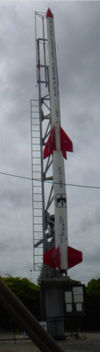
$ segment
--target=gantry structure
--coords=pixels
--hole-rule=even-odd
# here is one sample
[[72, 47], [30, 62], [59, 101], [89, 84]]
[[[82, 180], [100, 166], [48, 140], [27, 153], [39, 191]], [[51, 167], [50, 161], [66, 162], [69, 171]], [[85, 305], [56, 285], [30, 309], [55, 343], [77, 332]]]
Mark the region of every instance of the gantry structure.
[[53, 270], [43, 264], [43, 254], [54, 246], [55, 239], [54, 234], [54, 201], [53, 183], [52, 160], [52, 156], [50, 156], [44, 160], [43, 157], [43, 150], [47, 139], [51, 129], [51, 111], [50, 100], [49, 81], [48, 58], [48, 44], [46, 26], [46, 18], [45, 13], [35, 12], [35, 31], [36, 53], [36, 70], [38, 93], [38, 99], [31, 99], [31, 123], [32, 157], [32, 200], [33, 222], [33, 256], [34, 270], [41, 270], [42, 275], [47, 277], [53, 274]]

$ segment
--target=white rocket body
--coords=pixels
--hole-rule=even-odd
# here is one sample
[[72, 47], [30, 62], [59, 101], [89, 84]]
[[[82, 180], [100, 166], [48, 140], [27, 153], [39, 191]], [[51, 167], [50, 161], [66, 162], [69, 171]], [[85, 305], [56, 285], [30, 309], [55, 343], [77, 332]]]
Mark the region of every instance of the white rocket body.
[[68, 266], [67, 253], [68, 240], [67, 223], [67, 203], [66, 196], [65, 181], [64, 162], [63, 158], [62, 153], [61, 151], [54, 151], [53, 156], [53, 170], [54, 190], [54, 196], [55, 216], [55, 248], [59, 247], [60, 251], [60, 269], [63, 270], [67, 270]]
[[[64, 160], [63, 157], [67, 158], [66, 157], [66, 151], [73, 151], [72, 142], [61, 127], [60, 114], [59, 88], [58, 81], [57, 61], [56, 54], [55, 34], [54, 27], [54, 19], [50, 9], [48, 9], [46, 17], [47, 19], [47, 26], [48, 48], [49, 72], [49, 88], [50, 92], [51, 112], [51, 117], [52, 129], [48, 140], [45, 146], [44, 151], [44, 159], [51, 154], [53, 155], [53, 171], [54, 193], [54, 197], [55, 219], [55, 250], [48, 251], [44, 256], [44, 263], [51, 265], [53, 267], [59, 267], [61, 271], [67, 272], [68, 266], [68, 240], [67, 217], [67, 204], [65, 180]], [[72, 264], [69, 266], [73, 266]]]
[[60, 105], [59, 96], [58, 75], [57, 68], [56, 47], [55, 40], [54, 21], [54, 17], [47, 17], [47, 26], [48, 46], [49, 68], [49, 81], [50, 87], [51, 109], [51, 117], [52, 127], [56, 126], [55, 127], [56, 150], [53, 153], [53, 172], [54, 192], [54, 196], [55, 218], [55, 247], [59, 247], [60, 251], [60, 262], [61, 270], [67, 270], [68, 265], [67, 264], [67, 249], [66, 251], [68, 238], [67, 229], [67, 210], [66, 191], [65, 180], [64, 161], [63, 156], [61, 151], [60, 134]]

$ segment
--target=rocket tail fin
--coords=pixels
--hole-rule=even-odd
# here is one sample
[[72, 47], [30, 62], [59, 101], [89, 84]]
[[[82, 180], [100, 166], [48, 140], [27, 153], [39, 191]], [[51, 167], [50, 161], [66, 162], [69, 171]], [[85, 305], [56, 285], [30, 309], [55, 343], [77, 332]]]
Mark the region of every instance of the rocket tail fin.
[[63, 129], [64, 128], [60, 127], [60, 134], [61, 148], [62, 152], [67, 152], [65, 151], [72, 152], [73, 152], [73, 145], [71, 140], [67, 135]]
[[[66, 160], [67, 158], [66, 151], [71, 152], [73, 151], [73, 145], [71, 140], [70, 139], [61, 127], [60, 128], [60, 136], [61, 150], [63, 155]], [[53, 154], [54, 150], [56, 150], [56, 144], [55, 131], [55, 127], [53, 127], [53, 128], [50, 132], [50, 134], [45, 146], [43, 154], [43, 157], [44, 159], [52, 154]]]
[[[55, 268], [59, 268], [60, 270], [60, 252], [59, 248], [52, 248], [52, 249], [46, 252], [43, 257], [44, 263], [45, 264], [55, 269]], [[80, 263], [81, 261], [82, 263], [82, 252], [73, 248], [68, 246], [68, 267], [69, 269], [74, 266]]]
[[55, 149], [56, 151], [56, 147], [55, 134], [55, 128], [53, 128], [50, 132], [50, 134], [45, 146], [43, 154], [43, 157], [44, 159], [54, 153], [53, 152]]
[[44, 264], [46, 264], [51, 267], [54, 268], [60, 268], [60, 255], [59, 248], [53, 248], [50, 250], [45, 253], [44, 252], [43, 259]]
[[73, 248], [73, 247], [68, 246], [68, 267], [69, 269], [74, 266], [82, 262], [82, 252], [78, 250]]

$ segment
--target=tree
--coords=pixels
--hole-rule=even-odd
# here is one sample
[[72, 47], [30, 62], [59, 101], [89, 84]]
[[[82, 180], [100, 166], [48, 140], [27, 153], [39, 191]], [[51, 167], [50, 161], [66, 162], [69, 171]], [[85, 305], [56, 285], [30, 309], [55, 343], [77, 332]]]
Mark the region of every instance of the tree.
[[92, 279], [88, 284], [86, 289], [87, 305], [87, 328], [93, 330], [99, 330], [100, 328], [100, 278], [96, 279]]
[[[39, 321], [40, 318], [40, 287], [31, 282], [26, 278], [22, 278], [18, 277], [15, 278], [11, 276], [7, 276], [9, 277], [3, 278], [3, 279], [5, 283], [16, 295], [23, 303], [32, 313]], [[4, 307], [0, 306], [0, 323], [1, 327], [2, 325], [6, 327], [6, 324], [8, 327], [8, 320], [9, 322], [9, 323], [10, 328], [13, 324], [12, 319], [10, 315], [10, 311], [9, 314], [5, 311]]]

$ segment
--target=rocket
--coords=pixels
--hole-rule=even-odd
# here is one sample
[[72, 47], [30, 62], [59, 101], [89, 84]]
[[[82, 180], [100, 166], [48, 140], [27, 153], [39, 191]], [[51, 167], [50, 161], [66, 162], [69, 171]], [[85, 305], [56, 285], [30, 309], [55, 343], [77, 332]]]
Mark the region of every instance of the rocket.
[[50, 132], [49, 137], [46, 143], [44, 148], [43, 157], [46, 158], [52, 154], [53, 162], [53, 173], [54, 195], [55, 223], [55, 247], [45, 253], [44, 254], [44, 263], [54, 268], [57, 268], [63, 272], [67, 272], [67, 269], [81, 262], [82, 260], [82, 253], [79, 251], [68, 246], [68, 237], [67, 214], [67, 207], [66, 184], [65, 179], [64, 158], [67, 159], [67, 152], [73, 152], [73, 146], [72, 142], [65, 132], [61, 126], [60, 113], [59, 87], [58, 80], [57, 62], [56, 53], [55, 33], [54, 28], [54, 18], [52, 13], [49, 8], [46, 14], [47, 25], [48, 47], [49, 74], [49, 89], [50, 93], [51, 115], [51, 122], [52, 128]]

